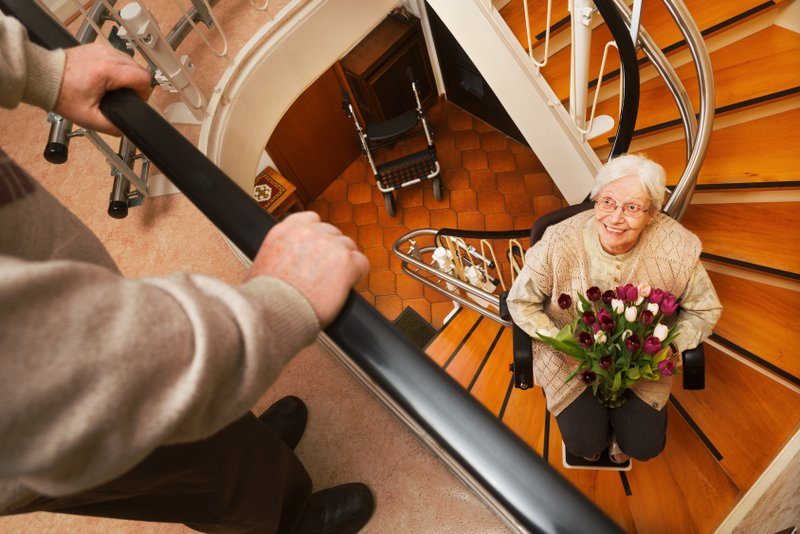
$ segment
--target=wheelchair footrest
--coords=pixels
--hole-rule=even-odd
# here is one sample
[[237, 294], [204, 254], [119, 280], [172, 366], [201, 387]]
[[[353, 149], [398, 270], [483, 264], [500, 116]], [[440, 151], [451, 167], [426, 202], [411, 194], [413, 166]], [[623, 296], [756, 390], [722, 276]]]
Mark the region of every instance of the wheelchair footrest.
[[436, 171], [437, 167], [437, 161], [435, 149], [433, 147], [429, 147], [424, 150], [380, 165], [377, 168], [378, 174], [377, 179], [384, 188], [397, 188], [415, 180], [420, 180], [428, 178], [430, 174]]

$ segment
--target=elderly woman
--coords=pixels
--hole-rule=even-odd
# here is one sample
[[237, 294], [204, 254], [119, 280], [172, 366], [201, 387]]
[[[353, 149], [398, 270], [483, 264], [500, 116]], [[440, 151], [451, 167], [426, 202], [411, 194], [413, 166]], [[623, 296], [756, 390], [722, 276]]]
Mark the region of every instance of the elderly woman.
[[[673, 343], [677, 351], [695, 347], [710, 334], [721, 313], [721, 306], [707, 273], [699, 260], [701, 244], [698, 238], [674, 220], [660, 212], [665, 195], [665, 172], [661, 166], [643, 156], [623, 155], [612, 160], [598, 172], [591, 194], [595, 209], [580, 213], [547, 229], [541, 240], [527, 251], [524, 268], [511, 289], [507, 301], [513, 321], [533, 337], [538, 332], [551, 336], [576, 317], [572, 309], [563, 310], [553, 301], [562, 293], [574, 296], [593, 286], [612, 288], [629, 283], [646, 283], [680, 296], [680, 311], [677, 317], [678, 336]], [[672, 377], [663, 377], [657, 382], [641, 380], [632, 385], [628, 401], [619, 408], [606, 408], [595, 399], [590, 388], [577, 379], [565, 381], [579, 362], [537, 341], [533, 341], [535, 382], [544, 388], [549, 411], [554, 414], [568, 452], [594, 462], [607, 446], [612, 461], [622, 463], [633, 457], [640, 460], [650, 460], [663, 450], [666, 440], [666, 408]]]

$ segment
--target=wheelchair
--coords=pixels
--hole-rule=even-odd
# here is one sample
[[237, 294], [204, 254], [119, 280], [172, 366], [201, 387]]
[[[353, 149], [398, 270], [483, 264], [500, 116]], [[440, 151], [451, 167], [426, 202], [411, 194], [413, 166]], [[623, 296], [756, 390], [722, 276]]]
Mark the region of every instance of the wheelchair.
[[[444, 194], [440, 174], [441, 170], [433, 140], [433, 133], [428, 120], [422, 108], [416, 82], [411, 78], [411, 89], [415, 97], [416, 109], [407, 111], [391, 119], [366, 125], [362, 128], [354, 111], [349, 95], [345, 92], [342, 106], [346, 115], [353, 120], [363, 153], [368, 162], [376, 180], [377, 187], [383, 195], [387, 212], [392, 217], [396, 215], [397, 197], [394, 191], [416, 184], [425, 180], [431, 180], [435, 199], [439, 202]], [[424, 134], [428, 145], [425, 149], [381, 164], [376, 165], [372, 151], [403, 139]]]

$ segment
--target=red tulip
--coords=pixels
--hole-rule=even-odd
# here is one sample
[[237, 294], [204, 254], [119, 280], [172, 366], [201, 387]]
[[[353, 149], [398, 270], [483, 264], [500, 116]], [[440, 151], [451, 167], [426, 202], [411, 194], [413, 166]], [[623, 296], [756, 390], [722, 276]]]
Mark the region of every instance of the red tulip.
[[640, 348], [641, 344], [641, 340], [638, 335], [633, 334], [625, 340], [625, 344], [629, 351], [634, 352]]
[[564, 293], [562, 293], [558, 298], [557, 302], [559, 307], [562, 309], [567, 309], [571, 306], [572, 302], [572, 300], [570, 296]]
[[660, 304], [660, 311], [665, 315], [671, 315], [676, 311], [678, 307], [678, 303], [676, 298], [672, 294], [667, 294], [662, 300]]
[[596, 374], [592, 371], [588, 370], [583, 370], [580, 375], [582, 382], [588, 385], [593, 383], [594, 382], [596, 378]]
[[635, 302], [638, 298], [638, 289], [634, 286], [632, 284], [628, 284], [626, 287], [625, 301], [626, 300], [629, 302]]
[[586, 295], [589, 300], [593, 302], [600, 300], [602, 296], [601, 291], [597, 286], [593, 286], [586, 291]]
[[652, 324], [654, 318], [654, 314], [649, 310], [644, 310], [641, 314], [640, 319], [645, 325], [649, 325]]
[[612, 360], [611, 356], [605, 355], [600, 358], [599, 363], [600, 367], [604, 369], [609, 369], [613, 363]]
[[668, 358], [658, 363], [658, 367], [661, 374], [665, 376], [672, 376], [675, 370], [675, 365], [673, 361]]
[[587, 311], [582, 314], [581, 319], [583, 323], [587, 325], [591, 325], [595, 323], [596, 322], [596, 318], [593, 312], [589, 311]]
[[664, 296], [668, 293], [660, 289], [657, 288], [652, 290], [649, 296], [649, 302], [652, 303], [659, 304], [662, 300]]
[[602, 300], [606, 305], [610, 305], [612, 300], [616, 297], [616, 293], [612, 290], [606, 290], [602, 295]]
[[578, 340], [581, 345], [585, 348], [589, 348], [594, 344], [594, 340], [592, 335], [586, 332], [581, 331], [578, 335]]
[[644, 345], [644, 349], [647, 354], [653, 355], [657, 353], [661, 350], [662, 346], [662, 342], [658, 338], [654, 336], [649, 336], [645, 341]]

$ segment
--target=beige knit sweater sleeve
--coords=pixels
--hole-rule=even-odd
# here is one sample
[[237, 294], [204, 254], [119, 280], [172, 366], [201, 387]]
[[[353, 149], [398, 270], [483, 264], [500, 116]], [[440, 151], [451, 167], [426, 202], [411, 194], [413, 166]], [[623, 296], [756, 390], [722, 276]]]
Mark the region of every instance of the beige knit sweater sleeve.
[[53, 109], [58, 98], [66, 60], [65, 50], [48, 51], [28, 41], [25, 28], [15, 19], [0, 14], [0, 107], [14, 108], [22, 101], [49, 111]]

